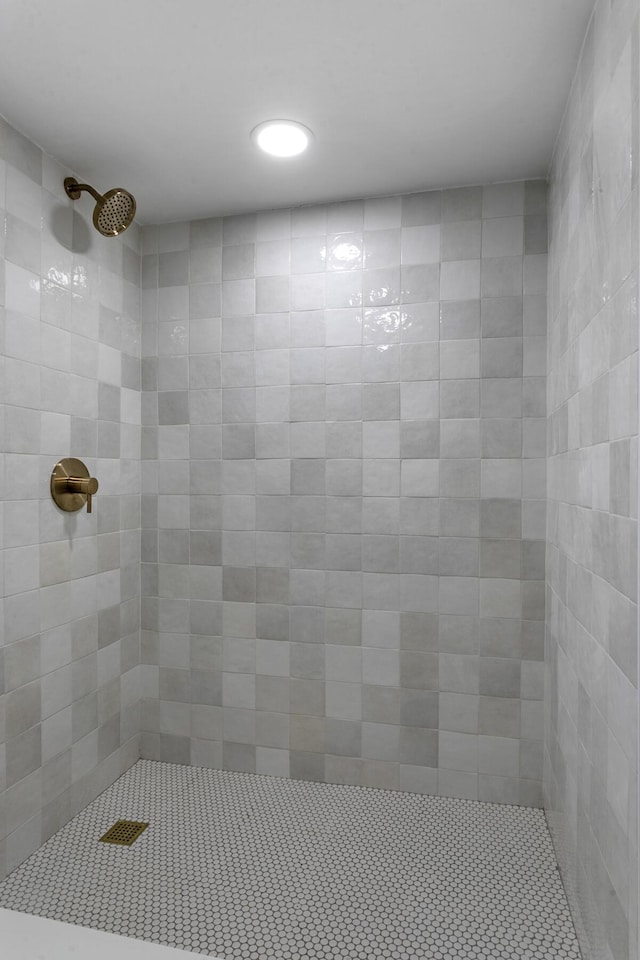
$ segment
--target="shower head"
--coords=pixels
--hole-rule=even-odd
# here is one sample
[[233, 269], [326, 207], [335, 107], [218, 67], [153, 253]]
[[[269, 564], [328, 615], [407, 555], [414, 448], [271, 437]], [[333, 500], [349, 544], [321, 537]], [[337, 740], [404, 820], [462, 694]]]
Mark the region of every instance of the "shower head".
[[136, 203], [132, 194], [122, 188], [116, 188], [108, 191], [103, 195], [99, 194], [95, 189], [88, 184], [80, 184], [74, 177], [67, 177], [64, 181], [64, 187], [69, 198], [74, 200], [79, 199], [82, 191], [87, 191], [95, 198], [96, 204], [93, 215], [93, 222], [98, 232], [105, 236], [116, 236], [125, 231], [133, 221], [136, 210]]

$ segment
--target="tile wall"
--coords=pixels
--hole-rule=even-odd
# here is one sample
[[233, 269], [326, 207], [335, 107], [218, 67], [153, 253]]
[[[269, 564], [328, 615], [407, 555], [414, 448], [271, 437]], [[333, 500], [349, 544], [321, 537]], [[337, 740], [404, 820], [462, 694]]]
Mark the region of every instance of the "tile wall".
[[[138, 754], [139, 650], [139, 460], [140, 438], [139, 234], [134, 226], [119, 240], [100, 238], [91, 225], [92, 203], [84, 197], [74, 209], [62, 191], [63, 176], [70, 174], [0, 119], [0, 660], [0, 876], [14, 867], [137, 759]], [[83, 458], [101, 483], [92, 514], [59, 512], [49, 496], [49, 474], [63, 455]]]
[[549, 445], [545, 771], [545, 804], [585, 960], [625, 960], [637, 957], [638, 888], [637, 793], [637, 580], [638, 147], [638, 2], [597, 2], [553, 160], [550, 201], [549, 376], [548, 381]]
[[223, 768], [533, 805], [541, 803], [545, 520], [546, 184], [518, 182], [150, 227], [143, 231], [143, 757]]
[[[545, 804], [586, 960], [633, 957], [637, 946], [637, 597], [637, 183], [638, 0], [598, 0], [558, 142], [551, 177], [550, 341], [546, 358], [546, 187], [540, 182], [500, 184], [145, 228], [143, 237], [141, 329], [139, 233], [134, 226], [115, 244], [92, 231], [88, 202], [71, 209], [62, 191], [63, 168], [0, 120], [0, 627], [0, 876], [11, 869], [135, 760], [138, 754], [138, 698], [142, 688], [142, 755], [185, 763], [536, 805], [541, 803], [545, 500], [545, 372], [549, 369]], [[101, 483], [94, 513], [62, 516], [48, 497], [50, 467], [64, 454], [84, 458]], [[142, 658], [139, 663], [139, 529], [142, 524]]]

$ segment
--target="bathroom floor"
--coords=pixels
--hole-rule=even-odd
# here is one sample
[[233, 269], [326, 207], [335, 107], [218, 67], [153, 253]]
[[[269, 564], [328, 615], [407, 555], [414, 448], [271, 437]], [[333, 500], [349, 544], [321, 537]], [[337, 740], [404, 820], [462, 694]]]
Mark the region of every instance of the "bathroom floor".
[[[542, 811], [533, 809], [282, 779], [141, 760], [0, 884], [0, 906], [232, 960], [355, 960], [361, 958], [464, 960], [567, 960], [581, 957]], [[150, 821], [150, 826], [130, 848], [96, 842], [120, 818]]]

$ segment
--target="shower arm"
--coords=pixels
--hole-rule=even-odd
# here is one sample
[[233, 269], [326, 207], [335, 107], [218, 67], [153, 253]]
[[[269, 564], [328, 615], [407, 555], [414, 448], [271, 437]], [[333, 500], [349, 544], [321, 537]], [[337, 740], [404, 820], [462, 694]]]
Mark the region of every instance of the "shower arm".
[[64, 181], [64, 187], [67, 194], [71, 199], [75, 200], [79, 199], [81, 192], [86, 191], [90, 193], [97, 202], [102, 202], [104, 198], [89, 184], [80, 184], [74, 177], [67, 177]]

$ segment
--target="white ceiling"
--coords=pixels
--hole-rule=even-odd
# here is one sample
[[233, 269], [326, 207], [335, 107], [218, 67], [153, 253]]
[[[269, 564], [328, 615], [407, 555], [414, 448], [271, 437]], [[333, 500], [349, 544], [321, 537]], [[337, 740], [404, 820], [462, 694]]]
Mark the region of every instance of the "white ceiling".
[[[0, 0], [0, 114], [100, 190], [122, 185], [135, 193], [141, 223], [160, 222], [331, 200], [545, 175], [594, 0], [88, 0]], [[309, 125], [317, 136], [311, 150], [300, 158], [280, 160], [260, 155], [248, 137], [255, 124], [269, 118], [292, 118]]]

